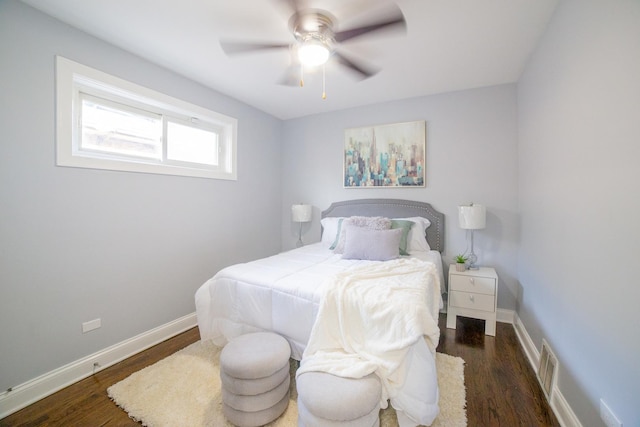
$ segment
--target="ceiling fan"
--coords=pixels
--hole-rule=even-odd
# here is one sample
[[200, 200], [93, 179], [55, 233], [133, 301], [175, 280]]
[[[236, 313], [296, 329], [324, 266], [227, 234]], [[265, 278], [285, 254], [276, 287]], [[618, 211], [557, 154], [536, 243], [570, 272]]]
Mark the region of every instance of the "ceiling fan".
[[[324, 79], [324, 65], [331, 59], [355, 73], [361, 79], [366, 79], [376, 74], [378, 70], [371, 66], [344, 53], [341, 49], [341, 44], [356, 38], [372, 34], [381, 30], [390, 28], [406, 30], [406, 24], [404, 16], [398, 6], [393, 3], [388, 3], [384, 14], [352, 28], [338, 30], [338, 20], [328, 11], [316, 8], [307, 7], [301, 3], [305, 0], [280, 0], [287, 4], [291, 14], [288, 24], [289, 29], [293, 36], [293, 41], [286, 43], [273, 43], [220, 40], [223, 51], [228, 55], [232, 55], [277, 49], [287, 49], [291, 51], [292, 64], [281, 83], [288, 85], [297, 85], [304, 86], [303, 76], [305, 67], [323, 67], [323, 92], [322, 99], [326, 98]], [[371, 2], [367, 2], [367, 6], [360, 7], [364, 10], [371, 9]]]

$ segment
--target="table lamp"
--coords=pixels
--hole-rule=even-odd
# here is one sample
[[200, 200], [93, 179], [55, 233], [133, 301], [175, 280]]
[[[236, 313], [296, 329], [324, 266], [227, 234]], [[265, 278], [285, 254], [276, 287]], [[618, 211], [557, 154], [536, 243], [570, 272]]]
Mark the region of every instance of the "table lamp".
[[459, 220], [459, 224], [460, 228], [471, 231], [471, 252], [468, 259], [469, 261], [469, 270], [477, 270], [478, 266], [476, 265], [477, 257], [474, 252], [474, 230], [484, 229], [486, 225], [486, 211], [485, 206], [478, 204], [470, 203], [472, 204], [458, 206]]
[[308, 204], [293, 204], [291, 210], [292, 208], [292, 222], [299, 222], [299, 237], [296, 247], [303, 247], [302, 237], [301, 239], [302, 231], [302, 223], [309, 222], [311, 221], [312, 213], [312, 206]]

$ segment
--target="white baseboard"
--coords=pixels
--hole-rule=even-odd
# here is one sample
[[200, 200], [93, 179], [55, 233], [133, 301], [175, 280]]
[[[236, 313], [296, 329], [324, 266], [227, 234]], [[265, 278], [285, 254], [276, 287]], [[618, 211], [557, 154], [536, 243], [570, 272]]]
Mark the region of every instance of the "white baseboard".
[[519, 317], [518, 318], [517, 313], [514, 317], [514, 328], [518, 339], [529, 361], [535, 372], [537, 372], [538, 367], [539, 363], [539, 352], [525, 328]]
[[[0, 419], [5, 417], [37, 401], [95, 373], [191, 328], [197, 325], [196, 313], [192, 313], [126, 340], [37, 377], [0, 394]], [[93, 367], [95, 363], [99, 364], [98, 368]]]
[[[564, 397], [558, 387], [557, 383], [553, 385], [553, 389], [551, 396], [550, 406], [559, 422], [562, 427], [582, 427], [581, 423]], [[540, 355], [538, 350], [518, 315], [514, 312], [514, 327], [519, 341], [529, 361], [535, 372], [537, 372], [539, 363]]]
[[515, 313], [513, 310], [501, 309], [497, 309], [496, 316], [496, 321], [498, 322], [505, 323], [514, 324], [514, 319]]
[[582, 427], [581, 423], [564, 397], [557, 387], [556, 385], [553, 394], [552, 392], [551, 402], [551, 406], [562, 427]]

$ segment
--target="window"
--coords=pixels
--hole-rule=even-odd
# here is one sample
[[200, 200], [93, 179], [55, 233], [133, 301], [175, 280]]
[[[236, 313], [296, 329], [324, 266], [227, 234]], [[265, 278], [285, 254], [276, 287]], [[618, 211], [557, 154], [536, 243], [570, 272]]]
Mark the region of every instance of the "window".
[[56, 60], [57, 94], [57, 165], [65, 166], [176, 175], [235, 180], [237, 176], [236, 167], [236, 146], [237, 120], [134, 84], [58, 56]]

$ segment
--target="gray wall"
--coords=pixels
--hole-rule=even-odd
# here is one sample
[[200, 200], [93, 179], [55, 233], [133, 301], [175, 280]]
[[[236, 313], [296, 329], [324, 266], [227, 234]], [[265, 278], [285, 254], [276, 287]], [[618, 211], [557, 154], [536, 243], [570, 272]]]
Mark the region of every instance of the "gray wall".
[[[464, 91], [376, 105], [281, 122], [243, 104], [198, 85], [53, 20], [16, 1], [0, 0], [0, 349], [0, 391], [193, 311], [193, 294], [200, 284], [226, 264], [256, 258], [295, 246], [298, 226], [290, 222], [290, 204], [303, 201], [314, 205], [314, 220], [304, 228], [306, 242], [319, 240], [319, 213], [335, 200], [372, 197], [408, 198], [430, 202], [447, 215], [446, 261], [466, 248], [464, 232], [456, 224], [456, 205], [471, 201], [487, 204], [487, 229], [476, 233], [476, 250], [482, 264], [495, 266], [500, 276], [499, 308], [516, 309], [537, 346], [546, 337], [561, 360], [559, 387], [585, 426], [599, 425], [598, 398], [603, 397], [626, 425], [640, 425], [638, 408], [640, 335], [636, 326], [635, 303], [640, 295], [633, 273], [640, 249], [640, 227], [632, 214], [638, 210], [640, 86], [640, 3], [636, 0], [563, 0], [519, 84]], [[55, 167], [54, 155], [54, 58], [57, 54], [239, 119], [239, 180], [235, 182]], [[342, 188], [343, 128], [412, 120], [427, 120], [427, 188], [368, 190]], [[103, 328], [82, 336], [80, 323], [102, 317]]]
[[[0, 5], [0, 378], [1, 391], [194, 311], [194, 291], [224, 265], [277, 253], [281, 248], [280, 140], [282, 121], [194, 83], [56, 21], [19, 2], [1, 0]], [[56, 167], [54, 131], [54, 58], [56, 54], [238, 119], [238, 182], [229, 181]], [[80, 323], [101, 317], [102, 328], [83, 335]]]
[[[500, 278], [498, 306], [505, 309], [515, 309], [516, 286], [515, 281], [517, 242], [517, 140], [516, 85], [503, 85], [493, 87], [436, 95], [362, 107], [285, 121], [283, 142], [282, 209], [283, 248], [292, 248], [297, 240], [298, 226], [291, 222], [290, 206], [294, 203], [305, 202], [314, 205], [314, 220], [303, 227], [305, 242], [311, 242], [320, 240], [320, 211], [326, 209], [334, 201], [363, 198], [404, 198], [429, 202], [446, 215], [446, 262], [451, 261], [452, 256], [466, 250], [465, 232], [457, 226], [457, 205], [470, 202], [482, 203], [487, 206], [487, 229], [476, 232], [475, 248], [480, 264], [495, 266]], [[344, 129], [375, 124], [405, 122], [426, 119], [427, 137], [426, 188], [377, 189], [343, 189]]]
[[545, 337], [560, 360], [559, 388], [585, 426], [603, 425], [599, 417], [599, 399], [603, 398], [626, 426], [640, 426], [640, 363], [640, 332], [637, 315], [640, 292], [637, 267], [640, 254], [640, 223], [637, 218], [640, 205], [640, 4], [637, 0], [562, 0], [546, 32], [519, 83], [519, 192], [521, 219], [521, 239], [518, 274], [521, 288], [518, 304], [518, 313], [538, 348]]

